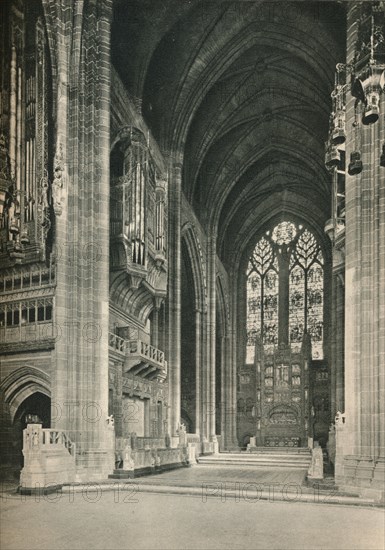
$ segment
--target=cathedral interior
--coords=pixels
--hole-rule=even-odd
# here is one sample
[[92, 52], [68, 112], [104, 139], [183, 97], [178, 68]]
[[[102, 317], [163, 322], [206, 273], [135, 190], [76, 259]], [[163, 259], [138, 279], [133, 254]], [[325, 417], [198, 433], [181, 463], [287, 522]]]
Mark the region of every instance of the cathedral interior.
[[[2, 469], [11, 468], [28, 487], [47, 471], [59, 476], [60, 483], [150, 472], [154, 467], [175, 467], [203, 456], [263, 449], [322, 449], [339, 486], [382, 492], [385, 469], [385, 99], [384, 2], [284, 2], [193, 0], [9, 0], [1, 3], [2, 73], [0, 147], [0, 294]], [[32, 455], [40, 463], [40, 476], [28, 469]]]

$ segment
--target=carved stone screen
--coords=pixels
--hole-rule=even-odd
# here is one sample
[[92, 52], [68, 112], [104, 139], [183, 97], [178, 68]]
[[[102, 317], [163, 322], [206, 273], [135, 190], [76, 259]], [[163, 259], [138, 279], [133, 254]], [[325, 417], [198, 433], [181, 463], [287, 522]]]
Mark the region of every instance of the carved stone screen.
[[307, 439], [311, 434], [309, 397], [309, 359], [307, 345], [297, 352], [293, 352], [289, 346], [282, 344], [274, 351], [265, 353], [259, 349], [256, 364], [256, 378], [257, 398], [256, 421], [256, 437], [257, 445], [277, 447], [298, 447], [307, 445]]

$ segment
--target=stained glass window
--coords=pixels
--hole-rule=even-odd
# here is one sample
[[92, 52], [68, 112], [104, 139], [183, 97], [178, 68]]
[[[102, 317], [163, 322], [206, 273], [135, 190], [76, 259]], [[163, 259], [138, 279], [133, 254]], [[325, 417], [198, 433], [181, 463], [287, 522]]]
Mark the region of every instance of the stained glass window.
[[246, 356], [246, 363], [251, 365], [254, 361], [255, 353], [255, 346], [258, 339], [262, 339], [263, 344], [271, 350], [278, 341], [278, 285], [279, 285], [277, 260], [271, 244], [263, 237], [258, 243], [251, 257], [248, 265], [247, 288], [247, 333]]
[[313, 358], [322, 358], [323, 328], [322, 318], [323, 316], [323, 268], [318, 263], [314, 263], [310, 268], [307, 274], [308, 281], [307, 290], [308, 297], [307, 302], [307, 319], [308, 331], [311, 337]]
[[295, 265], [290, 271], [289, 280], [289, 322], [290, 334], [289, 332], [290, 342], [300, 348], [303, 337], [305, 321], [304, 318], [304, 303], [305, 281], [305, 272], [299, 265]]
[[[279, 324], [285, 324], [283, 332], [288, 334], [288, 340], [293, 350], [299, 350], [305, 331], [310, 335], [312, 343], [312, 359], [321, 359], [323, 355], [323, 266], [324, 262], [320, 245], [312, 233], [302, 225], [296, 225], [288, 220], [276, 225], [272, 230], [266, 231], [265, 235], [259, 240], [249, 260], [247, 271], [247, 322], [246, 364], [253, 364], [255, 356], [255, 347], [258, 340], [263, 345], [265, 352], [271, 353], [278, 344]], [[286, 313], [279, 312], [279, 291], [280, 285], [287, 288], [288, 303]]]
[[247, 280], [247, 350], [246, 363], [251, 365], [254, 361], [254, 354], [257, 335], [260, 335], [261, 325], [261, 287], [259, 274], [251, 273]]
[[279, 280], [277, 270], [277, 261], [275, 261], [271, 269], [266, 274], [263, 281], [264, 283], [262, 303], [263, 303], [262, 313], [263, 327], [263, 343], [266, 350], [272, 351], [278, 342], [278, 290]]

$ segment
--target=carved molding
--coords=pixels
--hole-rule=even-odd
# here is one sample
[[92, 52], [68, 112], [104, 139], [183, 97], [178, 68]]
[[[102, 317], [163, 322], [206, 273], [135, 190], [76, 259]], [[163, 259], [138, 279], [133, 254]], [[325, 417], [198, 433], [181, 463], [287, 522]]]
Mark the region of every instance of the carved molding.
[[45, 350], [49, 351], [55, 348], [55, 338], [48, 338], [43, 340], [21, 341], [4, 344], [0, 344], [0, 353], [5, 354], [28, 353], [28, 352]]

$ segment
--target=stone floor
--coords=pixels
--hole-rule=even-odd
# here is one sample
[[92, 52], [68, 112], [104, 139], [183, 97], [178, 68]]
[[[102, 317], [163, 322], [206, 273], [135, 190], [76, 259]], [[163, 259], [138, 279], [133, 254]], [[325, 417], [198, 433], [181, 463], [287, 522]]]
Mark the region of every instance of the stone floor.
[[5, 494], [1, 504], [1, 527], [0, 550], [97, 549], [263, 549], [283, 549], [382, 550], [384, 546], [384, 518], [382, 509], [313, 504], [301, 502], [261, 501], [250, 499], [221, 498], [220, 494], [211, 497], [158, 494], [129, 491], [110, 490], [93, 492], [84, 490], [78, 492], [40, 497], [24, 497], [14, 494]]
[[287, 484], [302, 485], [306, 475], [306, 470], [295, 470], [279, 468], [275, 469], [271, 468], [267, 469], [244, 466], [212, 465], [201, 465], [188, 468], [173, 470], [159, 474], [136, 479], [136, 482], [149, 484], [162, 483], [174, 485], [193, 486], [202, 484], [204, 482], [210, 483], [217, 482], [234, 482], [272, 484], [276, 484], [283, 485]]
[[129, 480], [107, 480], [103, 483], [66, 487], [59, 493], [43, 496], [26, 497], [16, 493], [14, 483], [2, 486], [0, 550], [67, 549], [175, 549], [244, 549], [283, 549], [384, 550], [384, 518], [382, 509], [362, 506], [358, 498], [349, 500], [356, 506], [344, 506], [349, 498], [317, 491], [304, 485], [306, 471], [241, 467], [199, 465], [191, 468], [176, 470], [157, 475]]

